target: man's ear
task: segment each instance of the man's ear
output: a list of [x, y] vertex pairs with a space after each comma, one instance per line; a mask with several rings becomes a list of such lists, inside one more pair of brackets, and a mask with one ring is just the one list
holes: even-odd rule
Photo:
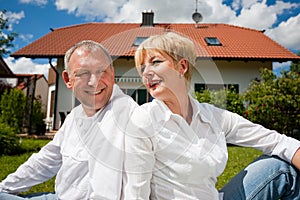
[[65, 69], [62, 73], [62, 77], [66, 86], [68, 89], [72, 89], [72, 83], [70, 81], [69, 75], [67, 71]]
[[187, 60], [183, 58], [179, 60], [178, 65], [178, 70], [180, 74], [184, 75], [188, 70], [189, 65]]

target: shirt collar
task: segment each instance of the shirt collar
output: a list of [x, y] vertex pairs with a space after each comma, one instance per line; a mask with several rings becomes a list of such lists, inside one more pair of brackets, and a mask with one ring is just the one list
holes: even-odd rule
[[201, 103], [190, 95], [189, 96], [190, 100], [193, 110], [193, 116], [192, 120], [197, 120], [195, 119], [199, 116], [200, 119], [204, 122], [211, 123], [212, 119], [212, 113], [207, 110], [205, 105], [208, 105], [204, 103]]

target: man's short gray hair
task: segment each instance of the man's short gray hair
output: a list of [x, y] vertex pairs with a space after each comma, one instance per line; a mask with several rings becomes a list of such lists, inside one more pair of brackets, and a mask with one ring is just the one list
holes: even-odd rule
[[74, 51], [79, 48], [83, 47], [92, 51], [93, 50], [98, 48], [102, 50], [105, 54], [109, 60], [112, 66], [113, 61], [112, 60], [111, 56], [107, 50], [99, 43], [91, 40], [84, 40], [78, 43], [77, 43], [68, 50], [65, 54], [64, 58], [64, 62], [65, 70], [68, 71], [69, 69], [69, 64], [70, 58]]

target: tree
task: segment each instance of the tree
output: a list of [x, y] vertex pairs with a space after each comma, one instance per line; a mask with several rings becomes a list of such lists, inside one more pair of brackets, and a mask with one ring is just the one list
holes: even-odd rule
[[249, 104], [247, 108], [247, 118], [252, 121], [261, 124], [266, 127], [270, 129], [274, 129], [282, 133], [293, 136], [294, 131], [299, 129], [300, 125], [300, 74], [293, 71], [283, 71], [278, 78], [271, 70], [266, 69], [262, 69], [261, 72], [262, 81], [253, 81], [251, 85], [245, 93], [245, 99]]
[[18, 34], [10, 30], [10, 28], [8, 24], [8, 20], [5, 16], [6, 10], [2, 10], [0, 13], [0, 56], [2, 56], [6, 54], [10, 53], [9, 48], [14, 46], [12, 43], [14, 39], [17, 35]]
[[1, 114], [0, 117], [0, 122], [7, 124], [10, 127], [17, 133], [21, 133], [22, 131], [22, 126], [24, 113], [24, 109], [26, 100], [26, 97], [22, 91], [17, 89], [9, 89], [11, 90], [6, 90], [3, 94], [0, 103]]
[[201, 92], [195, 92], [195, 98], [200, 102], [204, 102], [212, 104], [219, 108], [226, 109], [232, 112], [234, 112], [241, 115], [244, 115], [245, 109], [243, 102], [242, 95], [241, 95], [230, 89], [224, 89], [222, 90], [205, 90]]
[[[300, 74], [300, 62], [292, 62], [290, 67], [290, 71]], [[296, 55], [300, 56], [300, 52]]]

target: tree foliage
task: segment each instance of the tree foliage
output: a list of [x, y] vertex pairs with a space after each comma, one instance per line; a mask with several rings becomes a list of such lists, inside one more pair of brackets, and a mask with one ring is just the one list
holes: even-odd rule
[[[292, 62], [290, 67], [290, 71], [300, 74], [300, 62]], [[300, 52], [296, 55], [300, 56]]]
[[1, 12], [0, 10], [0, 56], [2, 56], [8, 53], [10, 53], [9, 48], [13, 47], [14, 46], [12, 42], [17, 35], [18, 34], [10, 30], [10, 26], [8, 24], [8, 20], [5, 16], [6, 10], [2, 10]]
[[22, 131], [22, 126], [24, 113], [24, 109], [26, 100], [26, 96], [24, 94], [21, 90], [13, 89], [9, 90], [6, 90], [3, 94], [0, 103], [0, 108], [1, 112], [0, 121], [8, 125], [12, 128], [13, 128], [16, 133], [21, 133]]
[[246, 111], [247, 113], [247, 118], [252, 121], [261, 124], [267, 128], [274, 129], [284, 134], [293, 135], [293, 131], [299, 129], [300, 125], [300, 108], [299, 110], [300, 102], [300, 78], [299, 73], [292, 71], [283, 71], [279, 77], [278, 77], [271, 71], [267, 69], [261, 69], [261, 81], [253, 81], [251, 85], [245, 93], [244, 96], [245, 99], [249, 104]]
[[[15, 132], [16, 133], [22, 133], [25, 106], [26, 100], [26, 95], [20, 90], [16, 89], [12, 89], [10, 90], [6, 90], [2, 96], [0, 103], [0, 107], [1, 113], [0, 118], [0, 122], [4, 123], [11, 127]], [[31, 128], [30, 132], [32, 133], [39, 134], [43, 134], [45, 131], [45, 125], [43, 119], [45, 118], [45, 114], [42, 110], [42, 104], [40, 100], [39, 99], [35, 99], [33, 105], [31, 120]]]
[[282, 71], [278, 78], [271, 70], [265, 69], [261, 69], [260, 72], [261, 80], [254, 80], [243, 94], [238, 94], [229, 90], [213, 91], [205, 90], [201, 93], [195, 93], [196, 99], [200, 102], [206, 102], [239, 114], [245, 117], [251, 121], [262, 125], [267, 128], [276, 130], [281, 133], [297, 137], [295, 133], [300, 131], [300, 63], [292, 63], [290, 71]]
[[234, 112], [238, 114], [243, 115], [245, 111], [245, 109], [243, 101], [242, 96], [232, 90], [229, 90], [225, 89], [223, 90], [205, 90], [202, 92], [196, 92], [195, 94], [195, 98], [200, 102], [204, 102], [212, 104], [219, 108], [226, 109], [232, 112]]

